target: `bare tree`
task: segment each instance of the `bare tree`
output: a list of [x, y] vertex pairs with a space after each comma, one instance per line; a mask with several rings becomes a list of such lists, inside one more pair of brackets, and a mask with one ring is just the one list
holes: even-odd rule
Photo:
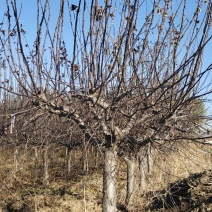
[[[33, 44], [27, 42], [27, 31], [21, 21], [21, 11], [17, 4], [16, 0], [6, 1], [5, 20], [1, 27], [2, 58], [3, 62], [2, 69], [9, 70], [11, 79], [7, 86], [0, 86], [5, 90], [26, 98], [36, 107], [43, 111], [66, 118], [77, 125], [88, 141], [97, 146], [101, 146], [104, 151], [103, 192], [103, 211], [116, 211], [116, 188], [117, 154], [125, 147], [133, 158], [127, 158], [125, 153], [125, 160], [134, 159], [136, 153], [144, 146], [151, 144], [163, 144], [180, 139], [192, 139], [199, 142], [200, 138], [195, 130], [200, 122], [194, 122], [192, 110], [194, 103], [212, 93], [210, 74], [212, 64], [203, 64], [204, 48], [211, 43], [211, 0], [205, 5], [203, 1], [194, 2], [194, 10], [188, 10], [188, 1], [182, 0], [177, 2], [157, 0], [153, 1], [125, 0], [120, 2], [116, 1], [79, 1], [77, 6], [61, 0], [57, 16], [57, 21], [54, 27], [50, 27], [51, 19], [51, 6], [50, 1], [37, 1], [37, 29]], [[129, 186], [126, 203], [131, 202], [130, 198], [133, 190]], [[65, 37], [67, 22], [69, 22], [69, 36]], [[18, 84], [18, 89], [8, 89], [13, 83]]]

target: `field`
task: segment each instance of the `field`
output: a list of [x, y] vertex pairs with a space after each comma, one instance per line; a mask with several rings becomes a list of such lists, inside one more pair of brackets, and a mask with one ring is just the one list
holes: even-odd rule
[[[86, 150], [72, 150], [70, 155], [69, 162], [71, 169], [69, 173], [67, 168], [68, 158], [67, 152], [65, 147], [49, 147], [46, 161], [43, 159], [43, 147], [33, 147], [24, 145], [17, 147], [13, 146], [1, 147], [0, 152], [0, 211], [4, 211], [51, 212], [71, 211], [76, 212], [86, 211], [91, 212], [96, 212], [101, 211], [102, 185], [102, 154], [91, 147]], [[133, 205], [129, 211], [183, 211], [181, 203], [175, 201], [170, 208], [166, 207], [166, 194], [170, 189], [170, 185], [184, 185], [178, 188], [186, 187], [185, 194], [196, 194], [189, 191], [191, 185], [198, 187], [198, 194], [210, 199], [212, 198], [211, 193], [206, 193], [212, 189], [210, 167], [211, 169], [212, 155], [211, 146], [202, 146], [185, 143], [179, 144], [178, 151], [169, 151], [165, 154], [158, 151], [152, 152], [151, 163], [148, 171], [145, 171], [145, 178], [140, 183], [138, 164], [135, 173], [136, 178]], [[126, 211], [124, 205], [126, 190], [126, 163], [119, 157], [118, 164], [118, 197], [117, 204], [119, 211]], [[177, 184], [176, 182], [190, 176], [191, 176], [190, 184], [186, 183]], [[206, 191], [201, 191], [201, 187], [204, 190], [204, 186], [200, 187], [202, 176], [205, 180], [203, 184], [207, 187]], [[48, 170], [47, 177], [48, 183], [44, 184], [44, 176], [45, 170]], [[205, 172], [202, 174], [193, 176], [192, 173]], [[185, 208], [185, 198], [181, 198]], [[201, 201], [196, 205], [203, 207]], [[48, 166], [44, 170], [44, 161]], [[205, 205], [209, 208], [206, 201]], [[197, 199], [199, 202], [201, 198]]]

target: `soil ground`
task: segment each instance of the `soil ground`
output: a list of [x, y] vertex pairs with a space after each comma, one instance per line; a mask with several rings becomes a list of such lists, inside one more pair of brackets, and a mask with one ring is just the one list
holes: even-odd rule
[[[98, 212], [102, 211], [101, 205], [102, 193], [102, 163], [101, 155], [97, 161], [92, 150], [88, 155], [87, 161], [89, 166], [88, 172], [83, 171], [84, 162], [82, 153], [78, 151], [74, 151], [72, 157], [72, 163], [71, 174], [68, 178], [67, 171], [67, 162], [65, 156], [65, 149], [60, 149], [53, 155], [57, 157], [52, 159], [52, 149], [49, 153], [49, 185], [43, 186], [43, 173], [42, 152], [41, 150], [37, 163], [33, 157], [33, 149], [19, 148], [19, 154], [17, 157], [15, 148], [2, 148], [0, 152], [0, 212], [93, 212]], [[165, 163], [163, 155], [156, 156], [153, 162], [152, 172], [146, 173], [147, 181], [146, 190], [139, 188], [138, 173], [137, 174], [134, 199], [132, 208], [129, 212], [174, 211], [185, 212], [207, 212], [212, 211], [212, 192], [211, 147], [205, 147], [202, 149], [196, 146], [187, 147], [182, 146], [182, 150], [186, 149], [186, 151], [179, 151], [177, 155], [175, 152], [165, 155]], [[124, 205], [126, 193], [126, 164], [119, 158], [118, 165], [118, 179], [117, 204], [119, 211], [126, 211]]]
[[[187, 178], [169, 184], [167, 188], [159, 191], [151, 192], [151, 191], [146, 195], [144, 201], [150, 204], [143, 209], [136, 208], [132, 211], [165, 211], [170, 212], [174, 211], [185, 212], [212, 212], [212, 169], [201, 173], [193, 174]], [[23, 194], [13, 196], [11, 187], [10, 189], [11, 193], [5, 192], [4, 195], [0, 194], [0, 212], [31, 212], [35, 211], [44, 212], [76, 211], [85, 211], [83, 202], [87, 202], [87, 211], [101, 211], [101, 201], [98, 196], [94, 199], [83, 198], [83, 195], [75, 191], [68, 190], [64, 187], [55, 188], [51, 187], [45, 189], [35, 189], [28, 187]], [[14, 194], [16, 186], [14, 181]]]
[[208, 170], [201, 173], [192, 174], [191, 176], [182, 180], [174, 182], [169, 184], [167, 188], [160, 191], [157, 191], [153, 193], [149, 192], [148, 198], [150, 199], [150, 203], [146, 210], [149, 211], [167, 211], [194, 212], [206, 212], [212, 211], [212, 170]]

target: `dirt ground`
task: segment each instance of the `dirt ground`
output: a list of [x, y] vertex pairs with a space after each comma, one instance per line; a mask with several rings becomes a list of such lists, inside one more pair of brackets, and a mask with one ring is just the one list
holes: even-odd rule
[[182, 180], [169, 184], [167, 188], [160, 191], [157, 191], [153, 193], [150, 192], [148, 195], [150, 202], [149, 206], [146, 209], [146, 211], [166, 211], [193, 212], [212, 212], [212, 170], [208, 170], [201, 173], [193, 174], [186, 178]]
[[[97, 161], [93, 156], [92, 150], [88, 155], [89, 170], [85, 172], [83, 170], [84, 163], [82, 153], [78, 151], [73, 151], [72, 158], [72, 171], [70, 176], [67, 175], [67, 161], [65, 157], [65, 149], [60, 149], [55, 153], [56, 159], [52, 158], [52, 152], [49, 152], [49, 185], [43, 185], [43, 163], [41, 151], [36, 166], [33, 157], [33, 149], [19, 149], [18, 164], [14, 157], [15, 149], [9, 148], [0, 150], [0, 212], [98, 212], [102, 211], [101, 203], [102, 195], [102, 161], [100, 156]], [[185, 151], [174, 152], [164, 156], [160, 155], [156, 155], [153, 163], [152, 171], [146, 174], [146, 190], [139, 186], [139, 167], [136, 168], [135, 192], [133, 201], [132, 208], [129, 212], [144, 212], [159, 211], [170, 212], [174, 211], [179, 212], [212, 212], [212, 190], [211, 149], [204, 147], [206, 149], [200, 149], [199, 146], [189, 146], [187, 145], [180, 148]], [[118, 160], [117, 187], [117, 206], [120, 212], [126, 212], [125, 202], [126, 192], [126, 163], [122, 160]]]
[[[149, 211], [165, 211], [169, 212], [173, 211], [186, 212], [208, 212], [212, 211], [212, 170], [208, 170], [201, 173], [192, 174], [188, 178], [178, 181], [169, 184], [167, 188], [159, 191], [151, 192], [147, 193], [145, 202], [149, 202], [148, 206], [144, 209], [138, 208], [132, 211]], [[69, 191], [62, 187], [57, 189], [49, 189], [44, 191], [40, 190], [38, 191], [28, 189], [25, 194], [20, 194], [20, 196], [12, 196], [12, 189], [8, 195], [8, 199], [4, 196], [0, 196], [0, 212], [28, 212], [32, 211], [47, 212], [76, 211], [83, 211], [83, 197], [78, 193], [73, 191]], [[91, 212], [96, 211], [101, 211], [101, 201], [96, 199], [87, 199], [87, 211]], [[82, 203], [81, 205], [76, 202], [81, 201]], [[79, 208], [75, 208], [77, 204]], [[34, 195], [31, 194], [34, 192]]]

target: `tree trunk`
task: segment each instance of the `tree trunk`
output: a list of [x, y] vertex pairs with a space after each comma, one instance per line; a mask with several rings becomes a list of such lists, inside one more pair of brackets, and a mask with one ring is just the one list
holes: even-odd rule
[[162, 168], [161, 175], [161, 182], [164, 182], [165, 184], [169, 182], [169, 177], [170, 177], [169, 173], [170, 175], [169, 168], [169, 164], [167, 160], [166, 155], [163, 155], [161, 159], [162, 160], [161, 165], [161, 170]]
[[147, 157], [148, 171], [149, 175], [150, 174], [153, 168], [153, 160], [154, 162], [153, 157], [154, 153], [154, 149], [152, 149], [150, 142], [147, 148]]
[[18, 160], [19, 150], [18, 152], [18, 147], [16, 147], [14, 153], [14, 157], [15, 171], [19, 170], [18, 169], [18, 164], [19, 164]]
[[138, 154], [140, 154], [139, 157], [139, 188], [143, 190], [141, 191], [145, 191], [147, 188], [147, 172], [148, 166], [147, 161], [146, 154], [142, 154], [145, 152], [142, 151]]
[[95, 167], [97, 170], [99, 163], [98, 164], [99, 158], [99, 156], [98, 158], [99, 154], [98, 149], [94, 150], [96, 151], [95, 154]]
[[71, 167], [72, 163], [70, 162], [72, 161], [71, 158], [72, 160], [71, 155], [72, 151], [70, 150], [73, 150], [69, 147], [67, 147], [67, 165], [68, 177], [70, 177], [71, 173]]
[[117, 200], [116, 191], [116, 180], [117, 164], [117, 160], [116, 162], [117, 157], [117, 153], [114, 147], [110, 147], [110, 146], [105, 148], [104, 157], [103, 176], [103, 203], [102, 208], [103, 206], [103, 212], [113, 212], [117, 211], [116, 204], [116, 198]]
[[84, 142], [84, 146], [83, 149], [84, 147], [83, 152], [83, 169], [84, 173], [87, 173], [89, 169], [88, 160], [88, 150], [89, 152], [88, 145], [87, 147], [85, 140]]
[[51, 163], [51, 168], [55, 167], [56, 161], [56, 156], [55, 151], [57, 151], [53, 148], [51, 151], [51, 161], [50, 165]]
[[130, 208], [132, 204], [133, 197], [134, 191], [135, 172], [135, 160], [134, 158], [130, 158], [130, 159], [126, 157], [123, 158], [127, 165], [127, 189], [125, 202], [127, 209], [131, 209]]
[[34, 160], [34, 164], [35, 168], [38, 168], [38, 149], [35, 145], [34, 150], [35, 156]]
[[148, 183], [147, 181], [149, 180], [153, 167], [153, 158], [154, 150], [152, 149], [150, 144], [147, 145], [147, 146], [140, 150], [139, 155], [139, 176], [140, 174], [139, 185], [140, 189], [144, 190], [142, 191], [147, 191], [148, 189]]
[[48, 146], [45, 146], [43, 152], [43, 166], [44, 170], [43, 177], [43, 183], [46, 187], [49, 183], [49, 179], [48, 166]]

